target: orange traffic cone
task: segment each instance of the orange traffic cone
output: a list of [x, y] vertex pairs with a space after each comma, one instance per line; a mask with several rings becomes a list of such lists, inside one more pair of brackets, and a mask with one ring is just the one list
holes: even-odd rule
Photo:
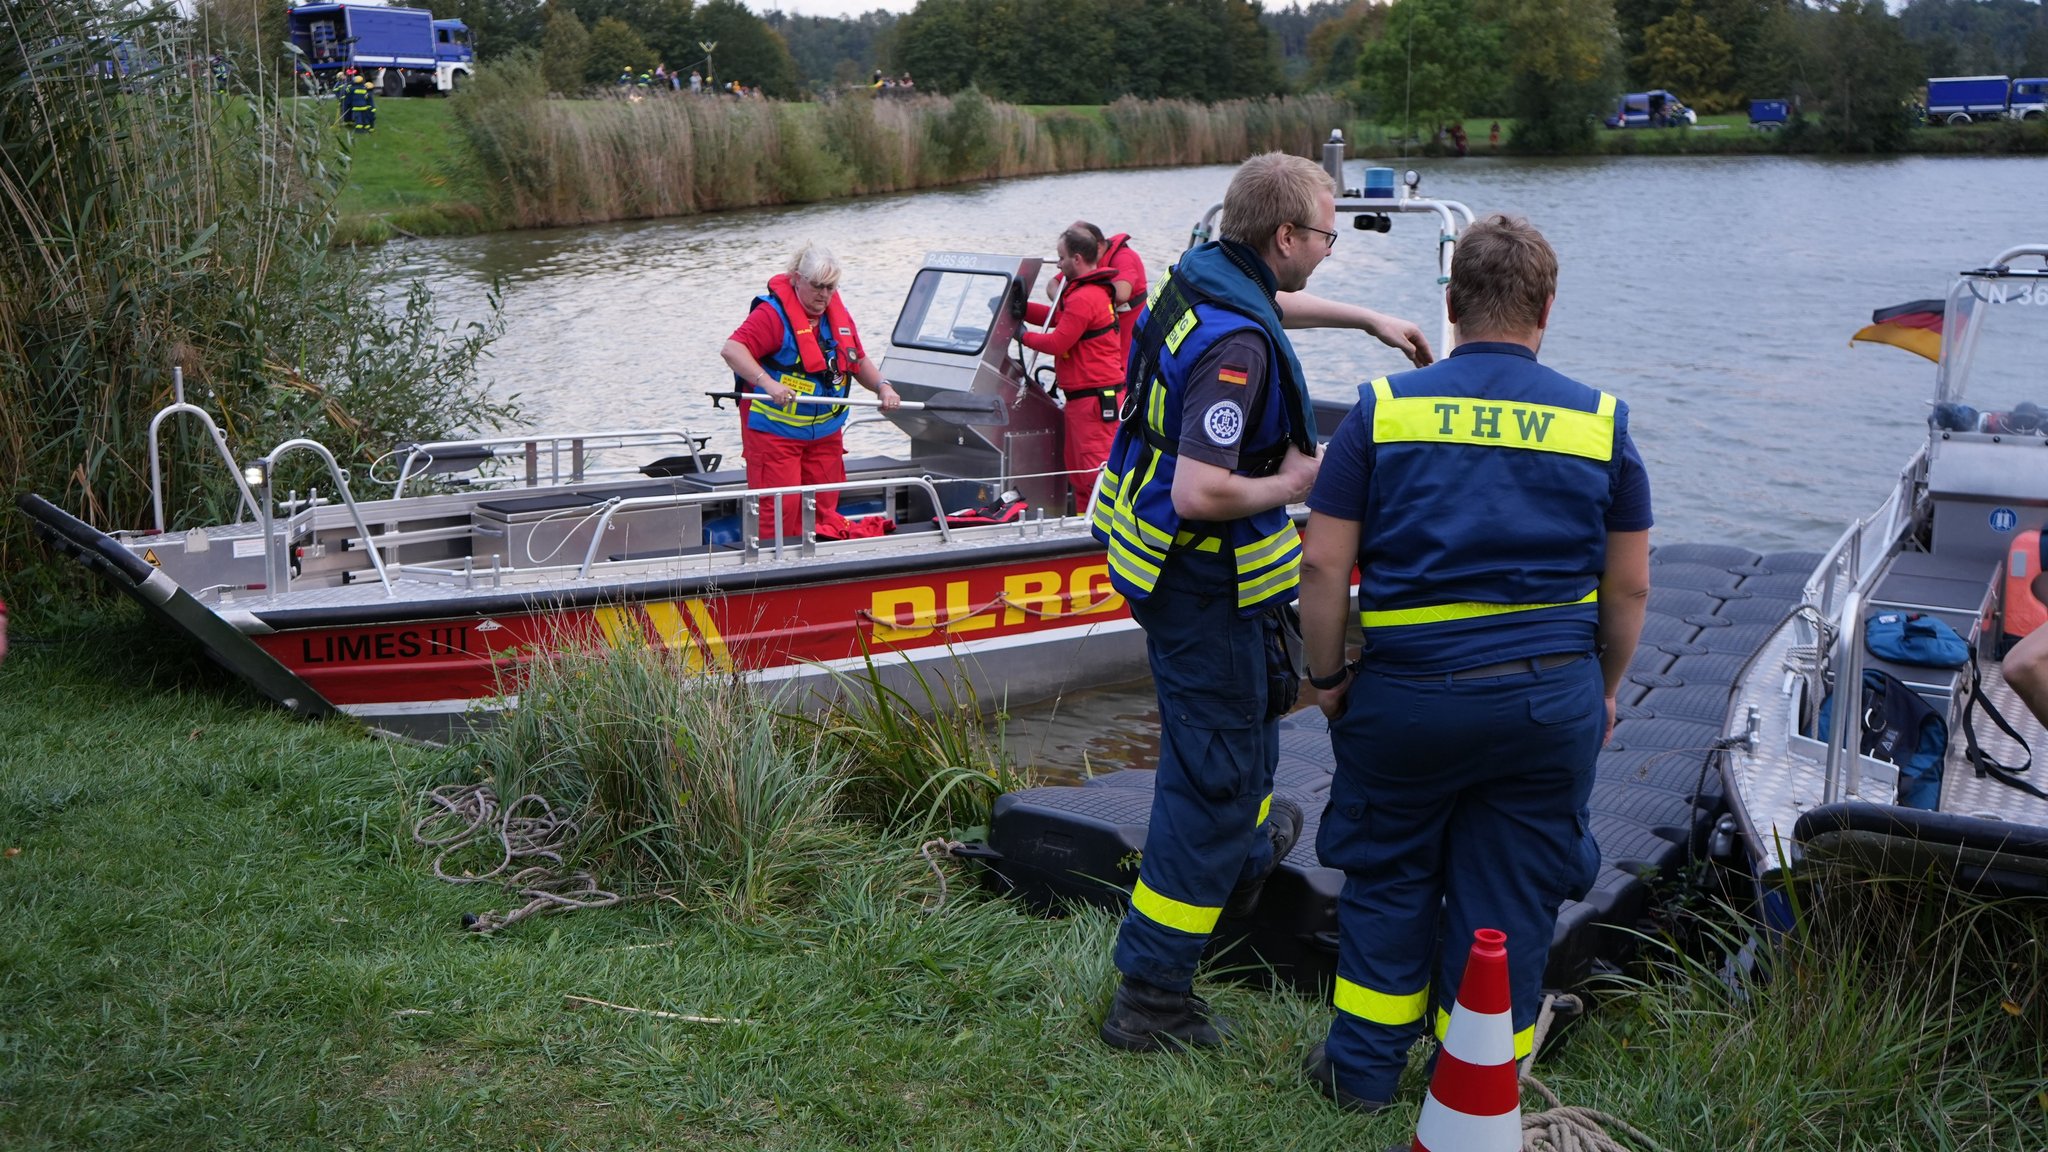
[[1519, 1152], [1523, 1146], [1511, 1000], [1504, 932], [1492, 929], [1478, 929], [1422, 1110], [1411, 1152]]

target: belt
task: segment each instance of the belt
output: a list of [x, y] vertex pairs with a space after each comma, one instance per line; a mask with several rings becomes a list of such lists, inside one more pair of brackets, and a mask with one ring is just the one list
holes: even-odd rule
[[1586, 657], [1586, 653], [1565, 653], [1561, 652], [1492, 663], [1443, 673], [1418, 674], [1397, 672], [1379, 668], [1370, 669], [1374, 674], [1399, 679], [1428, 680], [1462, 680], [1505, 677], [1531, 674], [1564, 666]]

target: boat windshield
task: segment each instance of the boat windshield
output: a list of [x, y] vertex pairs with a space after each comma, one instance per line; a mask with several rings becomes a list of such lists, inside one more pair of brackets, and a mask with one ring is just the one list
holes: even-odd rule
[[[1964, 275], [1951, 292], [1945, 314], [1937, 404], [1967, 405], [1979, 414], [1978, 429], [1995, 432], [2048, 432], [2048, 370], [2048, 273], [2012, 272], [1997, 276]], [[2005, 419], [2018, 412], [2019, 420]]]
[[951, 353], [974, 354], [981, 351], [1009, 286], [1010, 277], [1000, 274], [926, 268], [918, 273], [892, 335], [895, 345]]

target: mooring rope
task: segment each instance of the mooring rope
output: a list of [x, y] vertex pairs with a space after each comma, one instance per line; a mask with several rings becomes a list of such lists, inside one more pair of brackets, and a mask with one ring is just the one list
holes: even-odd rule
[[[1537, 1093], [1549, 1107], [1543, 1112], [1522, 1114], [1523, 1152], [1664, 1152], [1663, 1147], [1640, 1130], [1613, 1115], [1594, 1109], [1564, 1105], [1556, 1094], [1539, 1080], [1525, 1073], [1520, 1080], [1523, 1090]], [[1612, 1133], [1625, 1135], [1630, 1142], [1625, 1144]]]
[[947, 878], [939, 862], [938, 856], [952, 856], [959, 849], [964, 846], [963, 842], [938, 837], [924, 843], [918, 850], [937, 879], [939, 886], [938, 900], [935, 904], [927, 902], [925, 912], [942, 913], [947, 906], [949, 891]]
[[[1523, 1091], [1538, 1094], [1548, 1106], [1545, 1111], [1522, 1114], [1523, 1152], [1664, 1152], [1661, 1146], [1638, 1129], [1611, 1114], [1588, 1108], [1563, 1105], [1558, 1095], [1531, 1074], [1531, 1067], [1562, 1007], [1566, 1007], [1570, 1016], [1584, 1010], [1575, 995], [1546, 993], [1533, 1030], [1530, 1054], [1520, 1062], [1520, 1083]], [[1627, 1136], [1635, 1145], [1621, 1143], [1610, 1132], [1610, 1128]]]
[[[487, 934], [539, 913], [553, 909], [571, 910], [616, 905], [621, 897], [599, 887], [593, 874], [581, 869], [564, 870], [563, 854], [579, 831], [574, 819], [556, 810], [540, 795], [526, 794], [501, 808], [490, 784], [436, 786], [424, 794], [432, 809], [416, 821], [412, 835], [417, 844], [438, 851], [431, 865], [435, 876], [450, 883], [471, 884], [494, 880], [529, 900], [524, 906], [505, 913], [464, 914], [464, 927]], [[495, 840], [500, 860], [489, 872], [451, 875], [444, 866], [452, 854]], [[429, 828], [451, 822], [454, 829], [441, 835], [430, 835]], [[552, 862], [518, 867], [517, 862], [533, 858]], [[522, 810], [538, 807], [535, 813], [521, 816]]]

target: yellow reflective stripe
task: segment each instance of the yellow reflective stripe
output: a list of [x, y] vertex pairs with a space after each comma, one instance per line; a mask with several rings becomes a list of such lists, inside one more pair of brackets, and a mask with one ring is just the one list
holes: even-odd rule
[[1277, 531], [1262, 539], [1246, 545], [1239, 546], [1235, 551], [1237, 572], [1241, 575], [1252, 573], [1279, 559], [1289, 549], [1299, 547], [1299, 535], [1293, 523], [1289, 520]]
[[1597, 602], [1597, 588], [1575, 601], [1534, 604], [1494, 604], [1474, 602], [1464, 602], [1404, 609], [1376, 610], [1362, 610], [1359, 614], [1361, 627], [1386, 627], [1445, 622], [1517, 613], [1552, 608], [1589, 604]]
[[1615, 398], [1603, 392], [1596, 412], [1540, 404], [1516, 402], [1490, 402], [1482, 398], [1428, 396], [1392, 397], [1390, 387], [1383, 391], [1375, 381], [1374, 443], [1423, 442], [1513, 448], [1576, 456], [1603, 462], [1613, 458]]
[[1221, 906], [1208, 907], [1186, 903], [1163, 895], [1148, 887], [1141, 878], [1134, 887], [1131, 898], [1133, 909], [1158, 924], [1194, 935], [1207, 935], [1213, 932], [1221, 913]]
[[1199, 324], [1199, 317], [1195, 309], [1190, 307], [1164, 338], [1165, 347], [1170, 354], [1177, 354], [1180, 347], [1186, 338]]
[[1166, 430], [1164, 426], [1165, 408], [1165, 387], [1162, 381], [1155, 377], [1147, 389], [1148, 400], [1147, 407], [1147, 424], [1155, 434], [1161, 437], [1166, 437]]
[[1428, 996], [1428, 985], [1413, 993], [1396, 995], [1371, 989], [1337, 976], [1333, 999], [1337, 1010], [1371, 1023], [1389, 1026], [1399, 1026], [1417, 1023], [1423, 1018]]
[[1241, 608], [1248, 608], [1299, 584], [1300, 557], [1294, 556], [1286, 563], [1255, 581], [1240, 584], [1237, 594], [1237, 605]]
[[1372, 381], [1371, 385], [1377, 401], [1383, 402], [1393, 399], [1389, 378], [1381, 377]]
[[[1518, 1060], [1528, 1057], [1533, 1049], [1534, 1024], [1517, 1031], [1514, 1035], [1514, 1056]], [[1451, 1017], [1449, 1012], [1439, 1006], [1437, 1011], [1434, 1026], [1434, 1036], [1441, 1043], [1447, 1036]]]
[[1182, 530], [1174, 536], [1174, 545], [1182, 547], [1193, 545], [1194, 550], [1209, 553], [1220, 553], [1221, 538], [1214, 536], [1197, 537], [1195, 533], [1189, 530]]
[[1155, 588], [1159, 573], [1157, 568], [1147, 564], [1123, 545], [1121, 541], [1113, 538], [1108, 551], [1108, 562], [1111, 569], [1148, 595]]
[[1273, 800], [1273, 794], [1269, 792], [1262, 801], [1254, 827], [1262, 827], [1266, 822], [1269, 816]]

